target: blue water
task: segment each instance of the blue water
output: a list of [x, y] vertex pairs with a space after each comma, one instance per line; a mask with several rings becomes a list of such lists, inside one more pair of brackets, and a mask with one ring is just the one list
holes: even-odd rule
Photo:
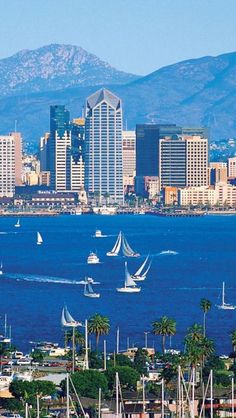
[[[0, 327], [5, 312], [12, 327], [13, 342], [20, 348], [29, 350], [29, 341], [46, 340], [63, 342], [63, 333], [60, 323], [61, 310], [65, 302], [74, 317], [79, 320], [83, 320], [96, 312], [109, 316], [111, 323], [111, 332], [107, 339], [110, 351], [115, 348], [115, 337], [117, 325], [120, 329], [120, 347], [125, 349], [128, 336], [131, 345], [144, 345], [144, 331], [150, 331], [152, 322], [162, 315], [169, 315], [177, 320], [177, 334], [172, 339], [172, 347], [181, 348], [186, 329], [195, 322], [202, 323], [202, 313], [199, 307], [200, 298], [205, 297], [212, 301], [212, 308], [207, 317], [207, 328], [209, 337], [214, 338], [218, 353], [228, 353], [230, 349], [230, 332], [236, 328], [236, 311], [220, 311], [214, 306], [218, 302], [223, 279], [226, 283], [226, 301], [236, 304], [235, 258], [236, 244], [236, 216], [208, 216], [197, 218], [166, 218], [150, 216], [87, 216], [83, 215], [40, 218], [21, 218], [21, 229], [14, 228], [15, 218], [0, 218], [0, 257], [3, 261], [5, 274], [0, 280]], [[139, 294], [118, 294], [115, 287], [122, 286], [124, 279], [124, 257], [107, 257], [105, 253], [111, 249], [120, 230], [124, 231], [131, 246], [144, 256], [150, 253], [153, 257], [153, 264], [146, 281], [140, 283], [142, 290]], [[83, 296], [83, 286], [75, 284], [87, 274], [102, 283], [94, 288], [101, 293], [101, 298], [92, 300]], [[87, 265], [86, 260], [90, 251], [96, 251], [102, 262], [98, 265]], [[128, 258], [128, 267], [132, 274], [144, 258]], [[152, 336], [151, 332], [148, 336], [148, 345], [160, 349], [160, 338]], [[96, 228], [100, 228], [109, 237], [102, 239], [92, 238]], [[36, 231], [40, 231], [44, 240], [43, 246], [36, 246]], [[177, 255], [164, 255], [159, 253], [168, 250], [176, 251]]]

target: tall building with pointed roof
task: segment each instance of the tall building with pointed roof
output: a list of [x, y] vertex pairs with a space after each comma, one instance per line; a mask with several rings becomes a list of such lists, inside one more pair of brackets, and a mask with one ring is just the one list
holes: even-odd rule
[[89, 197], [96, 196], [101, 200], [108, 200], [112, 203], [122, 204], [124, 199], [123, 184], [122, 140], [122, 107], [121, 100], [107, 89], [101, 89], [87, 98], [86, 103], [85, 143], [86, 148], [85, 163], [85, 188]]

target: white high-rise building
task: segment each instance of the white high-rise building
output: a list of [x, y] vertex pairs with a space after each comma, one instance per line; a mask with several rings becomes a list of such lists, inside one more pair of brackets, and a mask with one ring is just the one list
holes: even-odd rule
[[122, 204], [124, 199], [123, 182], [122, 142], [122, 109], [121, 100], [111, 92], [105, 89], [101, 89], [89, 97], [86, 102], [85, 145], [86, 143], [85, 168], [85, 189], [90, 197], [96, 194], [100, 201], [109, 199], [111, 203], [115, 203]]
[[15, 138], [12, 136], [0, 136], [0, 197], [11, 197], [14, 195], [16, 178], [15, 173]]
[[70, 182], [71, 168], [71, 133], [65, 131], [64, 135], [60, 137], [56, 131], [55, 138], [55, 191], [69, 191], [71, 186]]
[[186, 141], [186, 185], [190, 187], [208, 186], [209, 182], [208, 177], [208, 139], [197, 136], [182, 136]]
[[232, 157], [228, 159], [228, 177], [235, 178], [236, 178], [236, 157]]

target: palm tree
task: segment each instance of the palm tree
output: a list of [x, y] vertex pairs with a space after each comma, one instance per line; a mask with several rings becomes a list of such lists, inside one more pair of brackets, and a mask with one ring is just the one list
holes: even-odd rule
[[230, 335], [231, 335], [231, 340], [233, 348], [234, 353], [236, 350], [236, 330], [235, 330], [233, 331], [232, 331]]
[[96, 347], [98, 347], [100, 335], [105, 335], [109, 333], [110, 329], [110, 322], [108, 318], [99, 314], [95, 313], [88, 321], [88, 333], [91, 334], [95, 334], [96, 336]]
[[163, 355], [165, 352], [165, 342], [166, 336], [171, 336], [175, 335], [176, 331], [176, 321], [171, 318], [169, 318], [166, 316], [162, 316], [159, 321], [152, 322], [153, 332], [156, 335], [161, 335], [162, 337], [162, 349]]
[[188, 333], [185, 338], [185, 342], [187, 343], [190, 342], [197, 343], [203, 340], [201, 339], [204, 337], [202, 331], [202, 326], [198, 324], [194, 323], [189, 329], [188, 327]]
[[[85, 342], [85, 339], [83, 333], [76, 329], [74, 332], [75, 341], [75, 345], [79, 345], [83, 346]], [[67, 344], [73, 340], [73, 330], [67, 330], [65, 333], [65, 344], [67, 347]]]
[[206, 315], [210, 309], [212, 305], [212, 303], [208, 300], [204, 298], [202, 298], [200, 302], [200, 306], [203, 311], [203, 334], [205, 338], [206, 332]]

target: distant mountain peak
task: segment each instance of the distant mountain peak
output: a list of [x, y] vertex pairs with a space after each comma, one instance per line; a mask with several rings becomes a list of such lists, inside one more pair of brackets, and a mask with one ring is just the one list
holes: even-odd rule
[[111, 84], [125, 84], [138, 78], [137, 76], [117, 70], [106, 62], [100, 59], [95, 55], [78, 46], [73, 45], [55, 44], [50, 44], [33, 50], [25, 49], [18, 52], [10, 57], [0, 60], [0, 96], [9, 96], [19, 94], [28, 94], [30, 93], [64, 89], [69, 87]]

